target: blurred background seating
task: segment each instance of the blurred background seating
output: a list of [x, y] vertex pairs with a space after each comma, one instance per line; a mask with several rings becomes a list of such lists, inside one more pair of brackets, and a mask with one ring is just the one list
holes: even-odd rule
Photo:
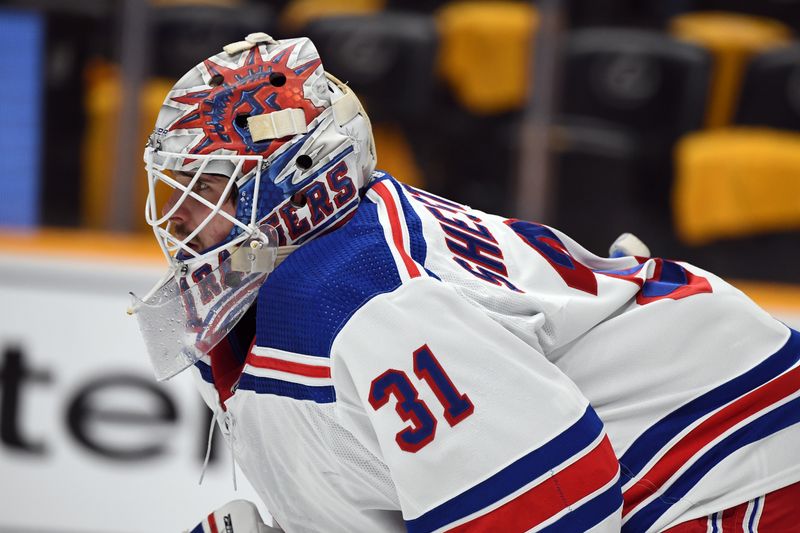
[[[554, 225], [575, 236], [595, 252], [602, 253], [604, 247], [627, 228], [635, 228], [638, 235], [663, 254], [671, 254], [671, 214], [669, 196], [673, 176], [672, 154], [675, 143], [681, 136], [701, 128], [705, 111], [704, 100], [708, 91], [711, 63], [709, 54], [700, 47], [679, 41], [664, 33], [650, 30], [602, 27], [575, 30], [567, 34], [564, 52], [560, 113], [557, 120], [562, 140], [557, 146], [554, 173], [557, 177], [557, 206]], [[602, 228], [596, 227], [598, 217], [607, 219]], [[587, 190], [588, 182], [595, 185]], [[583, 196], [585, 201], [574, 201]], [[584, 204], [597, 202], [591, 207]]]
[[411, 13], [382, 11], [377, 13], [354, 15], [336, 15], [312, 19], [305, 27], [298, 28], [297, 33], [308, 36], [315, 42], [327, 69], [355, 90], [370, 115], [375, 139], [380, 151], [381, 168], [393, 174], [405, 176], [410, 185], [422, 186], [424, 181], [408, 137], [421, 128], [432, 113], [435, 82], [435, 61], [438, 48], [438, 39], [434, 22], [430, 16]]
[[456, 2], [443, 6], [436, 15], [441, 38], [441, 48], [439, 71], [445, 83], [458, 102], [471, 113], [478, 115], [489, 115], [521, 110], [526, 104], [528, 81], [528, 70], [538, 18], [536, 8], [528, 3], [505, 1], [485, 1], [481, 2]]
[[792, 27], [795, 31], [800, 30], [800, 1], [796, 0], [689, 0], [687, 7], [694, 10], [715, 11], [723, 11], [767, 17], [784, 23]]
[[678, 168], [675, 187], [675, 199], [677, 230], [684, 241], [691, 244], [701, 244], [724, 238], [756, 235], [760, 233], [800, 229], [800, 163], [800, 133], [756, 128], [727, 128], [685, 137], [678, 151]]
[[368, 14], [383, 11], [386, 6], [385, 0], [295, 0], [285, 3], [284, 9], [280, 12], [280, 23], [282, 31], [295, 35], [300, 35], [302, 29], [315, 20], [345, 15], [351, 15]]
[[697, 43], [707, 48], [714, 56], [713, 80], [707, 101], [706, 126], [710, 128], [720, 127], [729, 124], [742, 82], [742, 74], [751, 56], [761, 51], [784, 44], [789, 40], [791, 33], [788, 27], [775, 20], [726, 12], [693, 12], [678, 16], [670, 21], [670, 31], [678, 38]]
[[435, 96], [435, 110], [412, 138], [430, 190], [487, 211], [508, 212], [513, 204], [516, 167], [519, 156], [519, 133], [522, 114], [527, 104], [538, 19], [537, 9], [528, 2], [510, 1], [445, 2], [434, 13], [440, 40], [437, 68], [439, 84]]
[[734, 123], [740, 125], [764, 126], [800, 132], [800, 44], [794, 44], [772, 48], [752, 57], [746, 70], [735, 114]]
[[[132, 204], [143, 207], [147, 193], [146, 174], [141, 163], [141, 151], [166, 94], [175, 82], [201, 59], [217, 53], [220, 43], [234, 42], [255, 31], [274, 32], [276, 15], [269, 7], [256, 4], [234, 5], [187, 5], [179, 4], [153, 5], [148, 14], [150, 30], [148, 40], [155, 45], [149, 48], [148, 66], [138, 96], [126, 91], [118, 63], [112, 60], [96, 57], [84, 64], [82, 100], [86, 118], [86, 130], [81, 147], [82, 161], [81, 184], [81, 226], [94, 229], [108, 228], [111, 224], [113, 206], [108, 200], [113, 193], [113, 182], [109, 177], [109, 169], [113, 168], [117, 157], [118, 135], [122, 106], [126, 99], [134, 97], [138, 100], [137, 122], [129, 127], [136, 132], [135, 138], [142, 142], [131, 145], [129, 157], [134, 164], [128, 175], [133, 176]], [[133, 228], [143, 231], [150, 230], [142, 215], [132, 221]], [[137, 208], [134, 212], [138, 215], [144, 211]]]
[[[141, 211], [146, 186], [140, 162], [140, 149], [168, 87], [199, 59], [252, 31], [266, 31], [281, 38], [307, 34], [315, 40], [328, 69], [355, 88], [372, 115], [382, 168], [409, 182], [488, 211], [509, 214], [532, 198], [517, 198], [519, 191], [539, 190], [549, 208], [532, 217], [559, 227], [599, 254], [619, 231], [636, 231], [658, 254], [687, 259], [727, 274], [745, 271], [751, 276], [769, 279], [774, 271], [752, 259], [751, 247], [779, 239], [786, 261], [798, 255], [792, 203], [786, 199], [797, 180], [789, 148], [800, 125], [800, 47], [794, 32], [800, 27], [800, 0], [635, 0], [472, 0], [429, 0], [411, 3], [392, 0], [287, 0], [265, 3], [252, 0], [97, 0], [72, 4], [52, 0], [5, 0], [0, 12], [4, 18], [25, 16], [39, 24], [38, 46], [25, 47], [41, 61], [42, 78], [25, 81], [37, 112], [12, 120], [39, 150], [20, 149], [21, 135], [6, 137], [0, 148], [16, 166], [4, 173], [27, 176], [3, 189], [20, 215], [5, 207], [2, 223], [9, 227], [63, 227], [142, 231]], [[533, 122], [547, 133], [537, 138], [547, 165], [537, 190], [521, 186], [532, 176], [522, 157], [532, 149], [522, 131]], [[141, 15], [140, 49], [125, 46], [123, 20], [132, 13]], [[774, 195], [759, 195], [759, 217], [729, 199], [765, 189], [767, 182]], [[733, 223], [715, 226], [708, 221], [722, 213]], [[800, 282], [800, 275], [787, 269], [778, 278]], [[709, 189], [719, 208], [688, 208], [708, 203]], [[765, 150], [771, 150], [772, 165], [761, 164]], [[23, 166], [22, 154], [37, 151]], [[134, 205], [128, 213], [118, 213], [127, 204]]]

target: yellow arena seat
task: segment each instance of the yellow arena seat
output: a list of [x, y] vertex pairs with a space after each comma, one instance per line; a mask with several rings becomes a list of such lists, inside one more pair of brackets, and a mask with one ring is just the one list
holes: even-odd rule
[[676, 152], [676, 178], [673, 194], [673, 207], [678, 235], [687, 244], [700, 245], [722, 238], [742, 237], [761, 233], [800, 229], [800, 133], [758, 128], [730, 128], [696, 133], [687, 136], [679, 142]]
[[383, 9], [385, 5], [385, 0], [293, 0], [281, 11], [280, 24], [284, 31], [294, 32], [299, 30], [314, 20], [320, 18], [341, 15], [350, 15], [374, 13]]
[[506, 112], [522, 108], [526, 102], [534, 34], [538, 26], [537, 10], [528, 2], [506, 1], [488, 1], [464, 2], [456, 1], [444, 6], [436, 14], [441, 40], [439, 59], [439, 70], [443, 78], [451, 87], [457, 99], [469, 110], [477, 114], [488, 114]]
[[[117, 144], [116, 140], [122, 95], [119, 72], [117, 66], [102, 62], [95, 62], [87, 68], [87, 91], [84, 105], [87, 112], [87, 127], [83, 147], [82, 222], [85, 228], [104, 229], [110, 226], [109, 199], [111, 194]], [[135, 197], [131, 199], [135, 206], [135, 212], [142, 215], [136, 217], [137, 229], [151, 230], [144, 220], [144, 209], [148, 186], [142, 155], [146, 140], [151, 132], [162, 102], [175, 81], [160, 78], [148, 80], [144, 85], [140, 95], [139, 123], [133, 126], [138, 130], [137, 138], [141, 141], [129, 148], [134, 152]]]
[[710, 50], [714, 57], [714, 69], [707, 107], [706, 124], [708, 128], [722, 127], [730, 123], [734, 107], [738, 97], [744, 69], [749, 58], [757, 52], [788, 42], [791, 38], [791, 29], [778, 21], [765, 18], [725, 12], [691, 12], [674, 17], [670, 22], [670, 32], [678, 38], [699, 44]]

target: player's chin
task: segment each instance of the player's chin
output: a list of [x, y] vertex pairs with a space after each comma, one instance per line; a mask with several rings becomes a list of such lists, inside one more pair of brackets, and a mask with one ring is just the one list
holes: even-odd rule
[[186, 243], [186, 246], [192, 249], [193, 251], [198, 253], [205, 249], [204, 245], [198, 240], [196, 239], [192, 239], [192, 240]]

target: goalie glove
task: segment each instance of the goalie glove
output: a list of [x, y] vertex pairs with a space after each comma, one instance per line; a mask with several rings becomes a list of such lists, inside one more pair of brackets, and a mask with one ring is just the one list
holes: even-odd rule
[[226, 504], [209, 514], [206, 518], [187, 533], [283, 533], [282, 529], [265, 525], [255, 505], [251, 502], [244, 500], [235, 500]]

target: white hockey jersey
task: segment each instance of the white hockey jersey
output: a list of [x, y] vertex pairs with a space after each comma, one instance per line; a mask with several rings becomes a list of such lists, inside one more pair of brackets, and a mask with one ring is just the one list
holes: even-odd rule
[[271, 274], [258, 294], [256, 338], [242, 366], [234, 363], [235, 342], [225, 342], [195, 368], [208, 404], [225, 409], [223, 428], [241, 468], [286, 531], [654, 531], [735, 505], [800, 479], [796, 450], [800, 443], [800, 338], [719, 278], [686, 264], [651, 258], [599, 258], [556, 230], [542, 225], [490, 215], [401, 184], [379, 172], [347, 224], [302, 246]]

